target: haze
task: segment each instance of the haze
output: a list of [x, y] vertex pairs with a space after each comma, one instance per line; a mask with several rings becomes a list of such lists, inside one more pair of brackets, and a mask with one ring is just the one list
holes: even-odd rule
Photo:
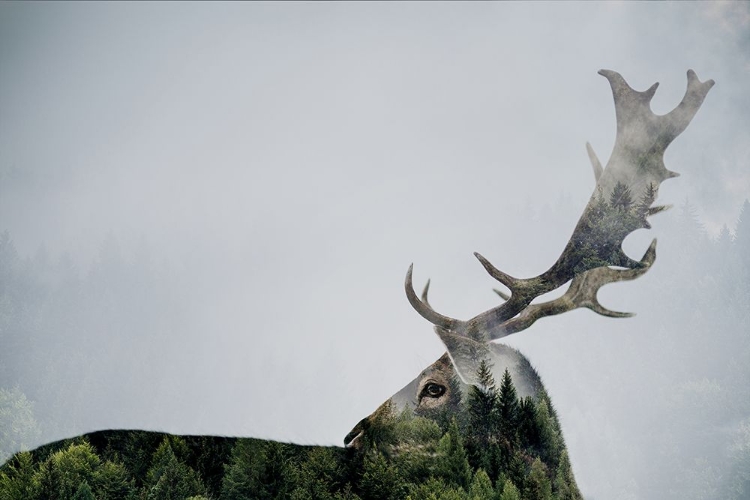
[[[584, 146], [588, 140], [605, 163], [615, 138], [612, 92], [598, 69], [616, 69], [639, 91], [660, 82], [652, 107], [658, 114], [671, 110], [684, 95], [687, 68], [718, 82], [687, 131], [667, 150], [666, 167], [683, 175], [662, 185], [659, 202], [678, 206], [626, 241], [625, 250], [638, 259], [654, 236], [661, 245], [655, 267], [640, 281], [609, 286], [600, 295], [609, 308], [638, 312], [636, 319], [612, 320], [581, 311], [542, 321], [511, 340], [537, 367], [558, 410], [579, 484], [587, 498], [667, 498], [647, 489], [647, 468], [664, 450], [649, 449], [645, 430], [664, 425], [679, 443], [688, 431], [657, 411], [645, 422], [629, 403], [631, 394], [657, 395], [668, 389], [665, 374], [691, 373], [690, 361], [703, 354], [706, 368], [695, 381], [708, 380], [736, 351], [737, 345], [722, 345], [706, 353], [703, 345], [680, 345], [679, 328], [691, 329], [690, 314], [713, 314], [710, 303], [683, 301], [676, 275], [685, 273], [675, 227], [680, 207], [687, 199], [712, 238], [725, 223], [732, 231], [750, 191], [750, 8], [748, 3], [65, 3], [0, 3], [0, 231], [7, 231], [19, 255], [31, 262], [66, 262], [85, 280], [102, 276], [102, 290], [117, 288], [106, 308], [94, 295], [53, 313], [46, 343], [23, 349], [0, 345], [2, 356], [30, 386], [52, 364], [66, 391], [35, 395], [35, 408], [59, 425], [42, 429], [39, 443], [102, 428], [143, 428], [179, 433], [235, 435], [339, 446], [349, 429], [443, 353], [439, 340], [405, 300], [402, 279], [413, 261], [417, 286], [432, 277], [431, 304], [444, 314], [466, 319], [495, 305], [494, 284], [471, 255], [477, 250], [511, 275], [528, 276], [544, 271], [558, 257], [595, 184]], [[741, 314], [724, 319], [723, 331], [747, 331]], [[56, 345], [82, 354], [60, 363]], [[658, 328], [673, 348], [652, 340]]]

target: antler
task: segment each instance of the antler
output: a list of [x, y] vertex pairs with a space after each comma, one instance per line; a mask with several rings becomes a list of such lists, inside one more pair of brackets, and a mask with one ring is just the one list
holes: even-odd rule
[[[607, 78], [612, 89], [616, 111], [617, 134], [612, 154], [604, 169], [588, 142], [587, 149], [597, 183], [596, 188], [561, 256], [548, 270], [536, 277], [523, 279], [513, 277], [499, 270], [479, 253], [474, 254], [490, 275], [509, 289], [510, 295], [497, 293], [507, 301], [466, 321], [447, 317], [437, 312], [427, 303], [426, 289], [422, 301], [415, 293], [412, 282], [412, 265], [408, 270], [405, 283], [407, 297], [414, 309], [445, 335], [487, 342], [523, 330], [542, 317], [558, 314], [580, 307], [586, 307], [600, 314], [611, 317], [627, 317], [633, 314], [610, 311], [599, 304], [596, 297], [598, 290], [607, 283], [634, 279], [646, 272], [655, 260], [655, 239], [639, 262], [631, 259], [622, 251], [622, 242], [626, 236], [637, 229], [650, 227], [646, 218], [670, 207], [664, 206], [651, 206], [657, 196], [660, 182], [679, 175], [666, 169], [663, 158], [666, 148], [688, 125], [698, 110], [714, 82], [700, 82], [692, 69], [687, 72], [687, 90], [680, 104], [672, 112], [659, 116], [650, 111], [650, 102], [659, 83], [642, 92], [633, 90], [618, 72], [602, 70], [598, 73]], [[558, 288], [572, 280], [564, 295], [552, 301], [531, 305], [533, 299]]]

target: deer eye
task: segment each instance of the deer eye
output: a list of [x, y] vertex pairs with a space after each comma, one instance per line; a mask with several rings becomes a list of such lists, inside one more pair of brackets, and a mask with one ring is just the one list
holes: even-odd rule
[[422, 390], [421, 397], [425, 397], [437, 398], [441, 396], [445, 393], [446, 388], [440, 384], [434, 383], [427, 383]]

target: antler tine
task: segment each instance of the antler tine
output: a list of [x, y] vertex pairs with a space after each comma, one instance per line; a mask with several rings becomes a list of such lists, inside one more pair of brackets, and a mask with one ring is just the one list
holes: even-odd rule
[[430, 279], [428, 279], [423, 289], [421, 297], [422, 302], [431, 307], [429, 304], [428, 298], [428, 294], [430, 286]]
[[634, 316], [634, 313], [612, 311], [602, 306], [598, 301], [597, 294], [599, 289], [609, 283], [632, 280], [646, 273], [656, 259], [656, 239], [654, 239], [642, 258], [639, 262], [640, 267], [635, 269], [615, 269], [607, 267], [600, 267], [586, 272], [574, 278], [565, 294], [559, 298], [543, 303], [530, 305], [517, 316], [505, 322], [502, 327], [494, 330], [490, 336], [491, 341], [523, 330], [529, 327], [540, 318], [564, 313], [574, 309], [584, 307], [604, 316], [615, 318], [625, 318]]
[[[454, 330], [462, 322], [458, 320], [442, 315], [433, 310], [426, 301], [420, 300], [413, 288], [412, 276], [413, 268], [413, 264], [411, 264], [407, 272], [405, 283], [405, 289], [408, 300], [412, 306], [421, 316], [434, 325], [449, 330]], [[423, 293], [423, 296], [426, 300], [426, 295], [429, 288], [429, 281]]]
[[666, 134], [670, 141], [683, 132], [697, 112], [704, 100], [708, 92], [715, 84], [714, 80], [710, 79], [705, 82], [700, 82], [695, 72], [691, 69], [687, 71], [687, 86], [685, 94], [679, 105], [672, 111], [660, 118], [667, 122], [670, 126]]
[[491, 276], [504, 285], [509, 288], [512, 292], [519, 280], [499, 270], [480, 254], [478, 252], [474, 252], [474, 256], [478, 259], [485, 269]]

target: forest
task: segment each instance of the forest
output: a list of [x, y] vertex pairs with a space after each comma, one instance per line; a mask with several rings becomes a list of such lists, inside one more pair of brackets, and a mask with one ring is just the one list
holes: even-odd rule
[[30, 452], [19, 453], [0, 469], [0, 500], [21, 499], [35, 500], [222, 499], [395, 499], [427, 500], [431, 499], [568, 500], [580, 499], [554, 411], [545, 393], [536, 402], [530, 397], [519, 399], [507, 370], [498, 388], [486, 363], [481, 364], [478, 376], [483, 389], [471, 385], [464, 405], [460, 400], [434, 414], [416, 417], [407, 411], [396, 414], [389, 401], [379, 409], [369, 428], [365, 445], [357, 450], [326, 447], [306, 447], [269, 441], [201, 436], [177, 436], [141, 431], [104, 431], [47, 445]]

